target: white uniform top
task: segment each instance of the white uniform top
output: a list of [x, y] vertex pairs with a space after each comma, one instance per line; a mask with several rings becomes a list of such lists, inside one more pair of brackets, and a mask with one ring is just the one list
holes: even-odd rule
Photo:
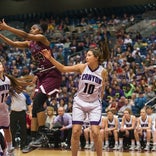
[[146, 115], [152, 119], [152, 124], [151, 128], [152, 126], [152, 131], [156, 130], [155, 125], [156, 127], [156, 122], [155, 124], [156, 120], [155, 113], [150, 114], [152, 115]]
[[97, 100], [101, 96], [102, 84], [102, 76], [101, 78], [102, 72], [105, 69], [101, 66], [97, 66], [99, 67], [97, 69], [93, 71], [87, 66], [86, 67], [83, 72], [80, 79], [78, 88], [77, 95], [81, 100], [88, 102], [93, 102]]
[[[140, 126], [143, 127], [148, 127], [148, 117], [147, 115], [145, 120], [144, 122], [140, 116], [139, 118], [140, 122]], [[147, 132], [144, 128], [143, 133], [144, 137], [146, 137], [146, 132]]]
[[7, 103], [6, 105], [6, 100], [8, 96], [9, 92], [9, 90], [11, 83], [9, 78], [5, 76], [4, 79], [5, 80], [1, 80], [0, 78], [0, 127], [2, 128], [6, 128], [4, 127], [8, 128], [10, 123], [9, 113]]
[[140, 116], [140, 120], [139, 118], [140, 121], [140, 126], [143, 127], [148, 127], [148, 117], [147, 115], [145, 120], [144, 122]]
[[4, 79], [5, 80], [1, 80], [0, 78], [0, 106], [5, 104], [7, 103], [5, 103], [8, 96], [9, 92], [10, 85], [11, 83], [9, 78], [5, 76]]
[[127, 127], [131, 127], [132, 125], [132, 116], [131, 116], [129, 121], [125, 119], [125, 121], [124, 125]]
[[112, 121], [111, 122], [108, 118], [108, 128], [112, 128], [115, 127], [115, 118], [114, 116]]

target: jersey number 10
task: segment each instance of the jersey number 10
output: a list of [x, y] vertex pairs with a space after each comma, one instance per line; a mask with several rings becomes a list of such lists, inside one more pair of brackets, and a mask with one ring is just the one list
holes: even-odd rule
[[92, 94], [94, 90], [95, 86], [96, 85], [85, 83], [85, 87], [83, 92], [88, 94]]

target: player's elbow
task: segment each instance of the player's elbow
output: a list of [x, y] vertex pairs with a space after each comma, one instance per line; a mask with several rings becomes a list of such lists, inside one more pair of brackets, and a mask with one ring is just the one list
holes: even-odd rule
[[67, 71], [65, 67], [66, 66], [62, 66], [62, 68], [60, 68], [60, 71], [64, 73], [68, 72]]

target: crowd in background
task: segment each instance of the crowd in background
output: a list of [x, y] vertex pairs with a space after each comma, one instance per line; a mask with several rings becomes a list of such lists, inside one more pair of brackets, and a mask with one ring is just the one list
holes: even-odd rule
[[[39, 23], [48, 22], [48, 30], [46, 34], [51, 42], [51, 46], [55, 59], [66, 65], [71, 65], [83, 62], [85, 62], [84, 57], [89, 47], [97, 45], [99, 40], [107, 39], [110, 47], [110, 57], [107, 62], [103, 62], [103, 66], [108, 70], [108, 81], [106, 85], [104, 98], [102, 99], [103, 113], [106, 113], [107, 110], [112, 110], [114, 114], [122, 115], [128, 107], [137, 118], [140, 114], [140, 110], [147, 104], [154, 107], [156, 103], [155, 96], [156, 98], [156, 32], [153, 32], [144, 37], [138, 30], [127, 32], [127, 28], [136, 23], [136, 16], [124, 14], [121, 18], [114, 15], [110, 17], [103, 16], [99, 17], [93, 17], [89, 15], [76, 20], [76, 22], [71, 24], [71, 20], [67, 17], [62, 19], [52, 17], [49, 19], [40, 19]], [[6, 71], [10, 74], [16, 77], [19, 77], [34, 73], [38, 70], [31, 58], [31, 52], [27, 49], [25, 50], [11, 47], [2, 42], [0, 44], [0, 57], [6, 61]], [[54, 113], [57, 114], [57, 110], [60, 106], [65, 108], [65, 112], [71, 113], [72, 109], [73, 97], [77, 90], [79, 75], [71, 73], [69, 74], [62, 74], [62, 81], [60, 91], [56, 98], [49, 97], [46, 105], [54, 107]], [[31, 94], [35, 86], [27, 86], [27, 92]], [[15, 36], [13, 40], [17, 40]], [[26, 25], [23, 29], [27, 28]]]

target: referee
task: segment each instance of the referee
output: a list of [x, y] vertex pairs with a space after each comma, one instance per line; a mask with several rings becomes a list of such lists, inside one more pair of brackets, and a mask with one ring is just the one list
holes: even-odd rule
[[13, 146], [14, 146], [15, 148], [16, 144], [15, 140], [17, 132], [20, 132], [20, 137], [21, 141], [20, 146], [22, 150], [26, 145], [27, 141], [27, 135], [26, 118], [26, 113], [28, 112], [30, 116], [31, 112], [31, 104], [32, 102], [29, 95], [25, 92], [20, 92], [22, 93], [16, 93], [16, 95], [14, 96], [9, 96], [6, 103], [10, 106], [10, 127], [12, 135]]

